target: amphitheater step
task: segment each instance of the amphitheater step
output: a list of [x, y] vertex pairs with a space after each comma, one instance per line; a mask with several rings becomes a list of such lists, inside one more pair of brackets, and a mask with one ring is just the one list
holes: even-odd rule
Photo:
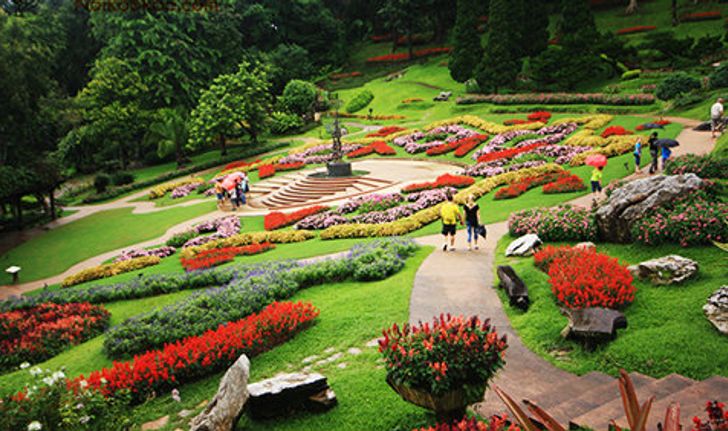
[[577, 397], [588, 391], [605, 384], [612, 383], [616, 385], [616, 379], [606, 374], [599, 372], [591, 372], [573, 381], [569, 381], [549, 389], [529, 399], [542, 408], [548, 411], [553, 407]]
[[[596, 430], [608, 429], [611, 420], [624, 416], [624, 408], [621, 398], [617, 398], [598, 407], [578, 417], [573, 417], [570, 424], [575, 427], [590, 428]], [[657, 401], [694, 384], [694, 380], [676, 374], [672, 374], [660, 379], [636, 388], [637, 398], [643, 402], [653, 395]], [[654, 414], [659, 414], [658, 412], [653, 410]]]

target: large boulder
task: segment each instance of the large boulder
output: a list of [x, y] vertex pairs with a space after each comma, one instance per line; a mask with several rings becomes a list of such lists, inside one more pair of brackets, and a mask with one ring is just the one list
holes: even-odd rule
[[536, 234], [527, 234], [518, 238], [510, 243], [505, 252], [506, 256], [531, 256], [537, 248], [542, 245], [542, 242]]
[[595, 217], [599, 234], [603, 240], [621, 243], [628, 243], [632, 241], [631, 228], [638, 220], [650, 214], [654, 209], [664, 206], [678, 198], [686, 196], [698, 189], [704, 184], [703, 180], [694, 174], [689, 174], [669, 176], [656, 175], [651, 177], [632, 181], [613, 191], [608, 200], [597, 209]]
[[709, 297], [707, 302], [703, 309], [704, 313], [710, 322], [715, 326], [717, 330], [723, 334], [728, 335], [728, 285], [724, 285], [717, 290]]
[[669, 255], [643, 262], [636, 265], [632, 265], [628, 267], [633, 276], [641, 280], [646, 280], [656, 285], [667, 285], [678, 284], [692, 277], [698, 272], [699, 266], [696, 261], [677, 255]]
[[220, 383], [218, 392], [201, 413], [190, 422], [190, 431], [232, 431], [241, 415], [249, 396], [248, 389], [248, 383], [250, 363], [246, 355], [241, 355], [231, 367], [227, 370]]

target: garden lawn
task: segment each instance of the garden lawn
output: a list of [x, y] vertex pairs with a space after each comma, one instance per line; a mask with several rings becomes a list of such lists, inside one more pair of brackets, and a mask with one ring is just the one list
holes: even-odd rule
[[[0, 258], [0, 265], [4, 268], [14, 264], [23, 268], [20, 277], [22, 283], [60, 274], [74, 264], [105, 252], [151, 239], [162, 235], [170, 228], [186, 220], [201, 216], [215, 209], [213, 201], [185, 207], [175, 208], [163, 211], [141, 214], [132, 214], [132, 208], [123, 208], [99, 212], [49, 231], [30, 240], [11, 250]], [[11, 277], [3, 272], [0, 278], [0, 284], [7, 284], [11, 282]]]
[[[274, 376], [280, 372], [292, 372], [303, 368], [302, 359], [315, 354], [325, 358], [324, 350], [331, 347], [344, 354], [343, 359], [321, 367], [315, 365], [314, 370], [325, 374], [340, 401], [339, 405], [329, 412], [320, 414], [299, 414], [280, 420], [253, 422], [244, 417], [237, 429], [255, 430], [260, 429], [300, 430], [305, 429], [358, 430], [390, 430], [398, 426], [409, 431], [409, 425], [430, 418], [426, 412], [403, 401], [385, 383], [385, 371], [378, 360], [378, 349], [364, 346], [367, 342], [381, 335], [381, 330], [395, 322], [404, 322], [408, 320], [409, 299], [416, 271], [432, 249], [423, 248], [410, 258], [401, 272], [383, 281], [368, 283], [348, 282], [331, 284], [304, 289], [292, 297], [290, 301], [309, 301], [321, 310], [317, 323], [288, 342], [251, 360], [251, 382]], [[185, 428], [187, 419], [178, 418], [177, 413], [184, 408], [199, 411], [198, 405], [215, 394], [222, 373], [200, 381], [178, 387], [182, 403], [175, 403], [167, 393], [134, 410], [135, 423], [139, 424], [170, 414], [170, 422], [163, 430], [172, 430], [178, 427]], [[74, 365], [74, 369], [87, 370], [107, 362], [98, 351], [89, 360], [87, 365]], [[351, 347], [361, 348], [362, 354], [356, 356], [345, 353]], [[339, 363], [347, 363], [346, 368], [337, 368]], [[0, 386], [5, 386], [5, 381], [0, 377]], [[78, 361], [87, 361], [82, 356]]]
[[646, 246], [638, 245], [599, 244], [596, 251], [618, 258], [622, 264], [632, 264], [669, 254], [677, 254], [699, 261], [700, 271], [697, 277], [677, 286], [656, 286], [640, 281], [633, 282], [637, 289], [635, 301], [624, 310], [629, 328], [619, 331], [616, 339], [592, 352], [586, 352], [576, 343], [562, 339], [559, 332], [567, 325], [567, 319], [561, 315], [552, 295], [547, 275], [533, 266], [533, 258], [504, 258], [505, 247], [514, 239], [507, 235], [498, 242], [495, 265], [511, 265], [528, 286], [532, 305], [526, 313], [510, 307], [503, 291], [498, 292], [513, 326], [525, 344], [530, 349], [559, 367], [578, 374], [599, 371], [614, 375], [622, 368], [659, 378], [672, 373], [678, 373], [694, 379], [702, 380], [714, 375], [728, 376], [728, 362], [720, 359], [728, 357], [728, 339], [720, 334], [703, 315], [702, 308], [708, 296], [725, 282], [726, 267], [725, 254], [715, 247], [701, 247], [683, 248], [676, 245]]

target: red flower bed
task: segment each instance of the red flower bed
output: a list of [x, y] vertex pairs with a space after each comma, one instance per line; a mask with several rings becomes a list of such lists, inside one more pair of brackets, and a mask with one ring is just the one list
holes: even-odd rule
[[403, 193], [410, 193], [447, 187], [463, 188], [472, 185], [475, 181], [472, 177], [457, 175], [445, 174], [440, 176], [433, 182], [421, 183], [417, 183], [406, 186], [402, 190]]
[[679, 19], [684, 22], [692, 22], [699, 21], [720, 19], [722, 16], [720, 11], [716, 10], [713, 11], [699, 12], [684, 14]]
[[276, 303], [268, 306], [259, 313], [251, 315], [239, 321], [226, 323], [213, 330], [166, 345], [163, 349], [151, 351], [135, 356], [133, 360], [122, 362], [114, 362], [112, 367], [91, 372], [88, 377], [80, 376], [72, 381], [71, 387], [78, 387], [84, 379], [91, 388], [99, 390], [106, 396], [111, 396], [121, 390], [130, 390], [135, 401], [142, 401], [154, 392], [161, 393], [179, 385], [213, 374], [228, 367], [242, 354], [254, 356], [288, 340], [297, 333], [311, 325], [320, 312], [310, 303]]
[[402, 131], [407, 129], [401, 127], [395, 126], [388, 126], [382, 128], [375, 132], [367, 134], [366, 137], [385, 137], [391, 134]]
[[0, 314], [0, 369], [11, 367], [25, 361], [36, 363], [52, 357], [69, 346], [80, 343], [102, 332], [109, 322], [110, 314], [104, 307], [87, 303], [73, 303], [63, 304], [45, 303], [32, 308], [7, 312]]
[[208, 268], [232, 261], [237, 256], [250, 255], [259, 254], [272, 249], [275, 247], [273, 244], [265, 242], [266, 243], [258, 243], [237, 247], [232, 247], [218, 248], [202, 251], [195, 255], [195, 257], [188, 259], [180, 258], [181, 263], [186, 271], [193, 271]]
[[566, 257], [579, 252], [579, 249], [568, 246], [563, 246], [557, 247], [549, 245], [540, 249], [534, 253], [534, 265], [541, 271], [548, 273], [552, 262], [556, 259]]
[[518, 125], [531, 123], [534, 121], [530, 121], [521, 119], [510, 119], [503, 121], [503, 124], [507, 126], [516, 125]]
[[620, 29], [616, 31], [617, 36], [618, 35], [622, 35], [638, 33], [643, 32], [651, 31], [656, 29], [656, 26], [648, 25], [643, 25], [641, 26], [636, 26], [625, 28]]
[[[408, 53], [395, 53], [367, 58], [366, 62], [372, 63], [405, 61], [410, 59]], [[452, 48], [448, 47], [439, 47], [435, 48], [427, 48], [414, 51], [413, 54], [414, 58], [418, 58], [441, 54], [450, 52]]]
[[619, 308], [633, 302], [636, 290], [632, 284], [633, 278], [628, 269], [620, 264], [616, 259], [589, 249], [581, 249], [577, 252], [568, 253], [563, 256], [554, 258], [549, 267], [548, 273], [552, 291], [560, 304], [568, 308], [575, 309], [594, 307]]
[[537, 112], [530, 113], [527, 117], [527, 119], [531, 121], [542, 122], [547, 123], [553, 115], [550, 112], [546, 111], [535, 111]]
[[621, 126], [609, 126], [602, 132], [601, 136], [602, 138], [606, 138], [610, 136], [614, 136], [629, 135], [633, 133]]
[[258, 168], [258, 173], [259, 179], [263, 179], [274, 176], [276, 171], [275, 166], [270, 164], [266, 165], [263, 165]]
[[705, 411], [709, 417], [705, 422], [696, 416], [692, 420], [693, 424], [692, 431], [728, 431], [728, 411], [724, 411], [725, 407], [725, 403], [714, 400], [712, 401], [707, 401]]
[[543, 193], [548, 194], [565, 193], [584, 190], [586, 186], [581, 178], [576, 175], [565, 175], [556, 179], [555, 181], [545, 184], [542, 189]]
[[493, 415], [486, 423], [475, 418], [463, 419], [461, 421], [453, 423], [439, 423], [433, 426], [413, 429], [412, 431], [521, 431], [520, 427], [514, 423], [508, 423], [507, 415], [499, 416]]
[[296, 162], [292, 163], [282, 164], [277, 164], [273, 165], [271, 164], [259, 166], [258, 171], [259, 179], [262, 179], [274, 176], [278, 171], [287, 171], [300, 169], [304, 167], [306, 163], [300, 162]]
[[342, 73], [337, 73], [329, 75], [330, 79], [335, 80], [350, 78], [355, 77], [362, 76], [362, 73], [358, 71], [352, 71], [354, 72]]
[[376, 141], [376, 142], [361, 148], [353, 151], [347, 154], [347, 157], [352, 158], [356, 158], [365, 156], [374, 153], [384, 156], [395, 155], [396, 151], [385, 142], [383, 141]]
[[243, 161], [238, 161], [232, 162], [226, 165], [222, 170], [223, 171], [249, 166], [251, 164], [255, 163], [260, 162], [260, 160], [256, 160], [256, 161], [251, 163]]
[[662, 125], [663, 126], [671, 124], [671, 121], [662, 119], [654, 122], [654, 124]]
[[428, 156], [435, 156], [445, 154], [460, 149], [463, 145], [466, 148], [459, 152], [459, 157], [463, 157], [469, 152], [481, 143], [488, 139], [488, 135], [483, 134], [479, 134], [473, 136], [433, 147], [425, 151]]
[[278, 211], [274, 211], [267, 214], [264, 218], [264, 229], [268, 231], [279, 229], [293, 224], [309, 216], [328, 210], [329, 208], [325, 206], [318, 205], [299, 210], [288, 214]]
[[553, 173], [549, 174], [546, 174], [534, 177], [527, 177], [522, 180], [499, 189], [496, 193], [494, 197], [495, 200], [508, 199], [514, 198], [520, 196], [528, 190], [535, 187], [555, 181], [560, 178], [569, 175], [566, 173]]
[[500, 159], [507, 158], [511, 158], [516, 156], [516, 155], [528, 152], [545, 145], [544, 143], [536, 143], [517, 148], [511, 148], [482, 155], [477, 159], [478, 163], [484, 163]]

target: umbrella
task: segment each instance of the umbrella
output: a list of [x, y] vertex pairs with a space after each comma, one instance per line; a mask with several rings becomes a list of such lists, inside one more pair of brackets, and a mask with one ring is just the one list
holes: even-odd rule
[[607, 162], [607, 160], [606, 156], [599, 154], [594, 154], [586, 157], [585, 164], [588, 165], [596, 167], [602, 167], [606, 166]]
[[236, 184], [235, 178], [232, 178], [229, 176], [225, 178], [225, 179], [222, 183], [222, 187], [229, 191], [234, 189]]
[[674, 147], [679, 146], [679, 142], [673, 139], [663, 138], [665, 139], [660, 139], [656, 141], [656, 144], [661, 147], [670, 148]]
[[245, 176], [242, 172], [235, 172], [228, 175], [227, 178], [229, 178], [233, 180], [235, 180], [240, 177], [241, 181]]

